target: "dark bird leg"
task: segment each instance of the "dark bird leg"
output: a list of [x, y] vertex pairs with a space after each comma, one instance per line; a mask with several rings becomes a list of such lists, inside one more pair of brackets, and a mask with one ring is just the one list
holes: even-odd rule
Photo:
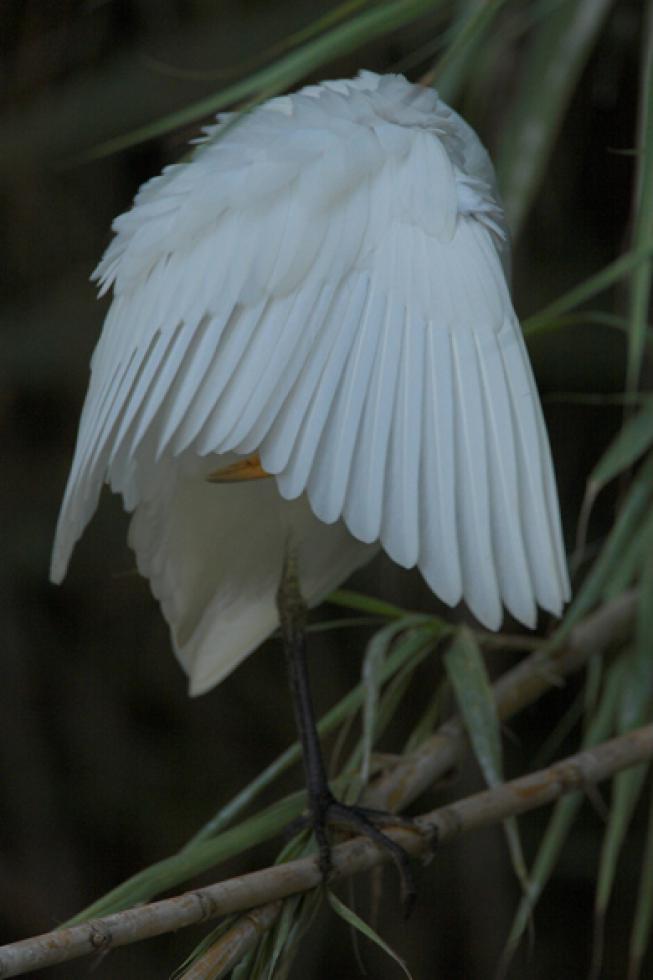
[[329, 786], [317, 729], [309, 682], [306, 649], [306, 606], [299, 587], [296, 554], [287, 545], [277, 598], [282, 638], [285, 652], [296, 722], [302, 747], [303, 759], [310, 809], [310, 820], [318, 847], [320, 868], [326, 881], [331, 870], [331, 851], [326, 829], [329, 823], [366, 836], [389, 852], [398, 870], [405, 914], [409, 914], [415, 900], [416, 891], [410, 862], [406, 851], [381, 831], [378, 826], [405, 825], [411, 823], [389, 814], [343, 804], [334, 797]]

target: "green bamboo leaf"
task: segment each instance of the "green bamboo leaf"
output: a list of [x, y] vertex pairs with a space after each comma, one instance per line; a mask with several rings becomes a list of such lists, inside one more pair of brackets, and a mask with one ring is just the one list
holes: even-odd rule
[[[490, 788], [503, 782], [502, 751], [499, 721], [492, 689], [483, 657], [474, 634], [464, 626], [459, 632], [444, 657], [446, 672], [453, 689], [475, 756]], [[504, 829], [514, 870], [518, 878], [523, 883], [526, 879], [526, 870], [515, 818], [504, 821]]]
[[226, 917], [200, 941], [186, 958], [178, 967], [174, 969], [170, 976], [170, 980], [183, 980], [183, 976], [198, 958], [208, 951], [217, 941], [221, 936], [229, 930], [238, 918], [238, 914], [233, 914]]
[[[634, 206], [633, 248], [639, 248], [653, 241], [653, 9], [649, 2], [644, 25], [637, 148], [638, 166]], [[634, 391], [638, 386], [644, 349], [653, 273], [653, 267], [650, 262], [637, 267], [631, 274], [629, 296], [629, 341], [626, 391]]]
[[[602, 846], [596, 897], [596, 911], [599, 922], [603, 919], [609, 903], [623, 843], [642, 789], [648, 768], [647, 764], [634, 767], [617, 774], [613, 781], [613, 794], [608, 822]], [[624, 672], [622, 680], [618, 710], [618, 732], [624, 733], [645, 723], [650, 716], [651, 698], [653, 694], [653, 672], [651, 668], [651, 634], [641, 635], [642, 622], [648, 629], [650, 615], [646, 609], [643, 615], [640, 607], [637, 642], [633, 650], [624, 657]]]
[[613, 791], [607, 828], [603, 838], [595, 903], [595, 924], [591, 976], [599, 976], [602, 964], [603, 946], [603, 930], [606, 913], [610, 899], [623, 843], [627, 832], [649, 768], [648, 764], [638, 766], [620, 773], [613, 779]]
[[[535, 907], [554, 870], [571, 828], [584, 799], [583, 792], [569, 794], [556, 803], [539, 847], [528, 881], [528, 886], [521, 899], [501, 959], [502, 968], [505, 972], [531, 920]], [[609, 670], [601, 699], [582, 741], [583, 748], [590, 748], [605, 740], [613, 731], [614, 721], [624, 668], [624, 661], [618, 660]]]
[[640, 532], [634, 536], [622, 554], [621, 560], [602, 594], [603, 601], [609, 601], [620, 595], [636, 581], [647, 558], [653, 549], [653, 511], [641, 528]]
[[585, 692], [581, 691], [574, 699], [569, 707], [555, 725], [530, 762], [530, 767], [534, 770], [538, 770], [550, 764], [559, 749], [583, 718], [585, 707]]
[[444, 657], [444, 664], [466, 727], [474, 753], [489, 787], [495, 786], [502, 782], [502, 753], [499, 722], [491, 685], [480, 649], [474, 636], [468, 628], [464, 627], [458, 631], [454, 640]]
[[402, 618], [409, 615], [408, 611], [390, 603], [385, 602], [372, 596], [368, 596], [351, 590], [339, 589], [331, 593], [326, 597], [325, 601], [342, 607], [359, 611], [372, 615], [379, 616], [389, 619]]
[[448, 686], [446, 680], [438, 683], [432, 698], [412, 730], [404, 747], [404, 753], [408, 754], [415, 750], [431, 735], [441, 718], [444, 693]]
[[[624, 672], [618, 716], [618, 726], [620, 733], [631, 730], [650, 720], [653, 695], [653, 672], [651, 668], [651, 638], [653, 634], [653, 551], [648, 551], [642, 577], [634, 648], [624, 659]], [[619, 773], [613, 780], [613, 795], [608, 823], [602, 846], [596, 897], [597, 929], [601, 927], [610, 899], [623, 843], [642, 789], [649, 765], [642, 765]]]
[[499, 976], [504, 976], [513, 957], [532, 918], [536, 906], [554, 870], [567, 837], [583, 801], [582, 793], [575, 793], [565, 797], [556, 804], [539, 847], [532, 871], [528, 878], [528, 887], [524, 889], [500, 961], [501, 966], [497, 972]]
[[370, 5], [375, 0], [346, 0], [330, 10], [327, 11], [307, 26], [291, 34], [277, 45], [263, 53], [269, 58], [322, 34], [329, 28], [365, 7]]
[[597, 497], [606, 485], [631, 466], [653, 445], [653, 401], [647, 400], [640, 411], [628, 419], [593, 469], [589, 477], [579, 517], [577, 539], [579, 549], [583, 549], [586, 539], [590, 516]]
[[601, 853], [595, 906], [598, 919], [602, 920], [605, 915], [610, 899], [618, 865], [618, 861], [625, 838], [649, 768], [648, 764], [643, 764], [619, 773], [613, 780], [613, 793], [607, 827], [604, 837]]
[[379, 616], [358, 616], [307, 624], [306, 631], [308, 634], [313, 633], [319, 634], [343, 629], [378, 626], [383, 625], [384, 619]]
[[377, 739], [385, 731], [395, 715], [400, 705], [417, 668], [436, 649], [439, 638], [434, 638], [427, 630], [422, 630], [419, 634], [420, 642], [416, 642], [413, 655], [394, 676], [387, 686], [380, 701], [377, 722]]
[[272, 951], [273, 937], [268, 930], [255, 946], [255, 955], [253, 961], [244, 976], [249, 980], [264, 980], [265, 975]]
[[302, 939], [309, 930], [322, 904], [323, 898], [322, 889], [317, 888], [302, 896], [298, 914], [296, 914], [289, 933], [287, 943], [283, 949], [274, 974], [270, 972], [269, 977], [274, 976], [274, 980], [284, 980], [288, 976]]
[[639, 980], [641, 975], [642, 963], [650, 942], [651, 930], [653, 922], [653, 792], [650, 797], [646, 839], [639, 880], [638, 895], [630, 942], [629, 954], [630, 958], [628, 980]]
[[266, 974], [267, 980], [272, 980], [278, 962], [286, 950], [295, 949], [289, 942], [289, 937], [293, 926], [297, 918], [301, 913], [300, 909], [303, 896], [295, 894], [284, 901], [282, 910], [270, 939], [270, 949], [266, 961]]
[[[267, 931], [256, 945], [254, 958], [243, 975], [248, 980], [269, 980], [273, 976], [278, 980], [285, 973], [284, 964], [290, 965], [296, 953], [298, 940], [297, 925], [302, 923], [317, 899], [318, 906], [321, 901], [321, 889], [315, 889], [308, 893], [291, 896], [284, 900], [282, 910], [271, 929]], [[275, 861], [277, 865], [316, 852], [314, 841], [307, 831], [303, 831], [286, 844], [278, 855]]]
[[[650, 683], [649, 677], [651, 662], [651, 644], [653, 636], [653, 549], [650, 549], [647, 554], [641, 578], [636, 635], [636, 646], [639, 669], [647, 672], [647, 683]], [[653, 516], [650, 522], [653, 523]]]
[[443, 0], [393, 0], [373, 7], [323, 33], [260, 70], [213, 94], [147, 125], [99, 144], [83, 157], [86, 161], [114, 153], [188, 125], [235, 104], [245, 103], [245, 107], [250, 107], [289, 88], [322, 65], [353, 51], [362, 45], [414, 21], [442, 5]]
[[251, 949], [234, 969], [231, 974], [230, 980], [247, 980], [252, 963], [258, 951], [258, 946]]
[[588, 492], [595, 497], [604, 486], [626, 469], [633, 465], [653, 444], [653, 401], [647, 401], [637, 414], [628, 419], [592, 471], [588, 483]]
[[380, 948], [397, 963], [409, 980], [413, 979], [404, 960], [363, 920], [352, 910], [342, 902], [332, 891], [328, 889], [327, 894], [329, 902], [333, 910], [350, 926], [355, 929]]
[[[353, 750], [343, 769], [344, 774], [351, 773], [345, 793], [345, 802], [355, 802], [369, 780], [370, 760], [374, 744], [382, 735], [392, 718], [416, 668], [423, 659], [437, 644], [438, 640], [430, 622], [420, 623], [421, 617], [417, 617], [417, 624], [411, 629], [404, 628], [405, 635], [394, 642], [399, 624], [395, 623], [386, 628], [394, 655], [401, 658], [402, 666], [394, 673], [382, 698], [378, 701], [378, 691], [384, 680], [383, 674], [385, 663], [381, 662], [378, 669], [378, 687], [374, 688], [375, 682], [371, 681], [370, 701], [364, 704], [363, 735]], [[377, 655], [372, 642], [367, 649], [374, 660]]]
[[125, 881], [70, 920], [67, 924], [72, 925], [146, 901], [161, 892], [169, 889], [237, 854], [277, 835], [300, 814], [305, 803], [305, 792], [301, 791], [273, 804], [251, 818], [213, 838], [202, 841], [152, 865]]
[[653, 489], [653, 457], [645, 462], [634, 479], [614, 526], [611, 531], [601, 552], [567, 612], [563, 621], [551, 639], [542, 649], [546, 653], [560, 645], [579, 621], [594, 605], [609, 586], [611, 580], [619, 567], [623, 553], [640, 529], [642, 519], [648, 515]]
[[468, 0], [459, 19], [454, 40], [447, 48], [445, 53], [438, 63], [435, 70], [435, 84], [441, 97], [448, 102], [454, 102], [464, 81], [468, 75], [480, 47], [484, 42], [499, 11], [505, 6], [507, 0]]
[[437, 642], [426, 628], [414, 631], [403, 640], [401, 645], [406, 657], [404, 665], [393, 677], [379, 701], [372, 732], [373, 744], [362, 738], [354, 748], [343, 772], [354, 773], [347, 786], [345, 802], [355, 802], [368, 782], [370, 771], [370, 758], [367, 764], [367, 774], [365, 775], [361, 761], [364, 751], [372, 751], [373, 745], [380, 739], [393, 718], [408, 688], [418, 665], [437, 647]]
[[242, 77], [245, 73], [255, 69], [316, 36], [324, 33], [326, 29], [350, 16], [362, 8], [371, 4], [375, 0], [346, 0], [310, 23], [251, 55], [240, 60], [237, 65], [201, 70], [197, 70], [173, 66], [167, 62], [143, 53], [142, 60], [156, 72], [167, 77], [193, 81], [224, 80], [236, 77]]
[[527, 338], [552, 327], [558, 319], [576, 307], [611, 287], [639, 266], [650, 261], [653, 251], [653, 243], [649, 242], [641, 248], [629, 251], [567, 292], [537, 313], [525, 319], [522, 324], [523, 332]]
[[647, 398], [639, 393], [629, 394], [625, 392], [609, 393], [557, 391], [546, 393], [542, 398], [546, 403], [555, 402], [563, 402], [569, 404], [574, 404], [599, 407], [614, 406], [622, 407], [627, 406], [637, 407], [647, 402]]
[[[604, 326], [627, 335], [629, 323], [626, 317], [600, 310], [584, 309], [578, 312], [563, 314], [548, 321], [539, 322], [540, 313], [524, 321], [529, 327], [529, 336], [538, 333], [564, 329], [571, 327], [580, 327], [588, 325]], [[647, 339], [650, 343], [652, 338], [648, 335]], [[535, 329], [531, 326], [535, 319]]]
[[497, 163], [498, 178], [510, 225], [516, 238], [547, 167], [552, 148], [578, 79], [612, 4], [612, 0], [569, 0], [552, 6], [536, 32], [518, 88], [518, 96], [510, 113], [500, 141], [501, 150]]
[[586, 666], [585, 681], [582, 691], [585, 718], [583, 728], [584, 738], [592, 721], [595, 718], [599, 704], [605, 675], [606, 665], [603, 657], [599, 655], [592, 655]]
[[[647, 722], [651, 713], [653, 698], [652, 644], [653, 632], [653, 548], [647, 552], [641, 577], [634, 648], [629, 657], [625, 658], [627, 676], [624, 686], [619, 715], [619, 727], [622, 732], [631, 730]], [[653, 525], [653, 514], [649, 523]]]
[[383, 668], [389, 649], [399, 632], [403, 630], [404, 620], [399, 620], [378, 631], [368, 644], [364, 656], [362, 670], [362, 683], [364, 691], [362, 753], [360, 773], [362, 787], [368, 784], [370, 772], [370, 760], [375, 738], [377, 709]]

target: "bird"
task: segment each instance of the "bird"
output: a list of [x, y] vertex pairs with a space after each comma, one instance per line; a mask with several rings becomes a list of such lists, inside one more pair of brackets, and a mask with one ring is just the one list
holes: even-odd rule
[[50, 578], [62, 582], [75, 544], [94, 513], [105, 481], [131, 512], [128, 540], [170, 627], [173, 647], [195, 696], [215, 687], [277, 628], [276, 590], [287, 536], [291, 533], [305, 599], [314, 606], [380, 550], [405, 569], [417, 567], [434, 595], [452, 608], [462, 601], [486, 629], [499, 630], [505, 612], [532, 629], [540, 608], [558, 617], [570, 593], [553, 464], [538, 393], [510, 290], [510, 241], [491, 160], [475, 132], [435, 91], [396, 75], [361, 71], [355, 78], [327, 81], [270, 100], [243, 114], [223, 114], [203, 130], [191, 156], [143, 184], [132, 206], [113, 223], [114, 237], [92, 277], [112, 299], [94, 355], [74, 456], [56, 529]]

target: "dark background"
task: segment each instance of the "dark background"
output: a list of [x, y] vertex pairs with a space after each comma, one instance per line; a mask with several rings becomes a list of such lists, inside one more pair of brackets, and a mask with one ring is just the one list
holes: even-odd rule
[[[146, 583], [136, 575], [125, 541], [127, 518], [108, 494], [75, 554], [69, 576], [61, 589], [47, 583], [49, 552], [87, 378], [87, 366], [107, 305], [96, 301], [89, 275], [108, 243], [111, 219], [127, 207], [140, 183], [180, 156], [195, 127], [93, 162], [74, 162], [91, 145], [200, 98], [248, 69], [256, 55], [330, 6], [304, 2], [45, 2], [5, 2], [0, 7], [1, 100], [0, 105], [0, 396], [2, 560], [0, 564], [0, 941], [7, 941], [50, 929], [133, 872], [173, 851], [295, 737], [280, 647], [272, 640], [219, 687], [196, 701], [187, 699], [185, 678], [171, 654], [167, 630]], [[514, 257], [514, 284], [518, 311], [525, 316], [616, 256], [626, 240], [632, 187], [632, 143], [637, 99], [638, 3], [617, 3], [575, 94], [550, 165]], [[499, 831], [473, 835], [445, 849], [421, 876], [419, 907], [408, 924], [402, 923], [388, 872], [383, 935], [409, 962], [415, 978], [491, 977], [519, 895]], [[549, 422], [567, 534], [571, 544], [586, 475], [620, 418], [615, 407], [579, 406], [556, 397], [561, 392], [619, 390], [623, 374], [623, 340], [589, 326], [534, 343], [532, 352]], [[601, 820], [588, 806], [536, 915], [535, 946], [516, 963], [512, 977], [563, 978], [585, 975], [591, 944], [591, 911]], [[340, 698], [356, 679], [366, 633], [358, 630], [316, 638], [313, 644], [314, 682], [321, 710]], [[119, 950], [92, 967], [95, 977], [165, 978], [203, 934], [197, 930]], [[351, 976], [358, 971], [345, 927], [326, 912], [305, 943], [296, 976]], [[520, 772], [573, 696], [569, 689], [548, 697], [515, 721], [508, 744], [511, 773]], [[360, 67], [390, 71], [425, 40], [428, 22], [391, 36], [325, 68], [319, 77], [353, 75]], [[605, 978], [622, 976], [637, 853], [634, 841], [623, 860], [606, 949]], [[434, 608], [419, 576], [398, 572], [382, 557], [353, 584], [411, 608]], [[502, 93], [519, 84], [521, 39], [481, 117], [462, 105], [493, 152], [502, 112]], [[473, 790], [481, 782], [471, 762], [448, 789], [433, 793], [425, 805]], [[372, 976], [398, 976], [396, 966], [366, 947], [365, 956]], [[521, 824], [531, 853], [546, 815], [536, 813]], [[85, 977], [92, 965], [83, 960], [51, 971], [52, 977]], [[266, 848], [229, 866], [228, 872], [252, 868], [275, 853]], [[609, 499], [600, 505], [595, 534], [610, 514]], [[413, 61], [407, 74], [416, 79], [430, 62]], [[279, 789], [298, 786], [296, 772]]]

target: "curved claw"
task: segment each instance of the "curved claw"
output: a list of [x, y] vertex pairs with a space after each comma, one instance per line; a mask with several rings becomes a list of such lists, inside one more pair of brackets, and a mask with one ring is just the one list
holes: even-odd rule
[[310, 826], [314, 833], [318, 847], [319, 865], [324, 882], [328, 881], [332, 870], [331, 849], [327, 834], [327, 826], [331, 825], [348, 831], [355, 835], [366, 836], [378, 846], [388, 851], [397, 869], [400, 881], [401, 899], [405, 919], [409, 917], [415, 905], [417, 893], [413, 872], [408, 852], [383, 832], [380, 827], [400, 827], [412, 830], [422, 835], [422, 830], [412, 820], [383, 811], [342, 803], [330, 793], [321, 794], [319, 799], [310, 801], [312, 813], [300, 816], [287, 827], [283, 836], [287, 837]]
[[400, 818], [396, 818], [391, 814], [343, 804], [333, 798], [326, 815], [326, 821], [344, 826], [363, 836], [367, 837], [380, 847], [388, 851], [396, 867], [400, 881], [400, 889], [404, 918], [408, 919], [413, 909], [418, 895], [409, 856], [405, 849], [381, 831], [377, 823], [386, 826], [408, 825], [410, 821]]

